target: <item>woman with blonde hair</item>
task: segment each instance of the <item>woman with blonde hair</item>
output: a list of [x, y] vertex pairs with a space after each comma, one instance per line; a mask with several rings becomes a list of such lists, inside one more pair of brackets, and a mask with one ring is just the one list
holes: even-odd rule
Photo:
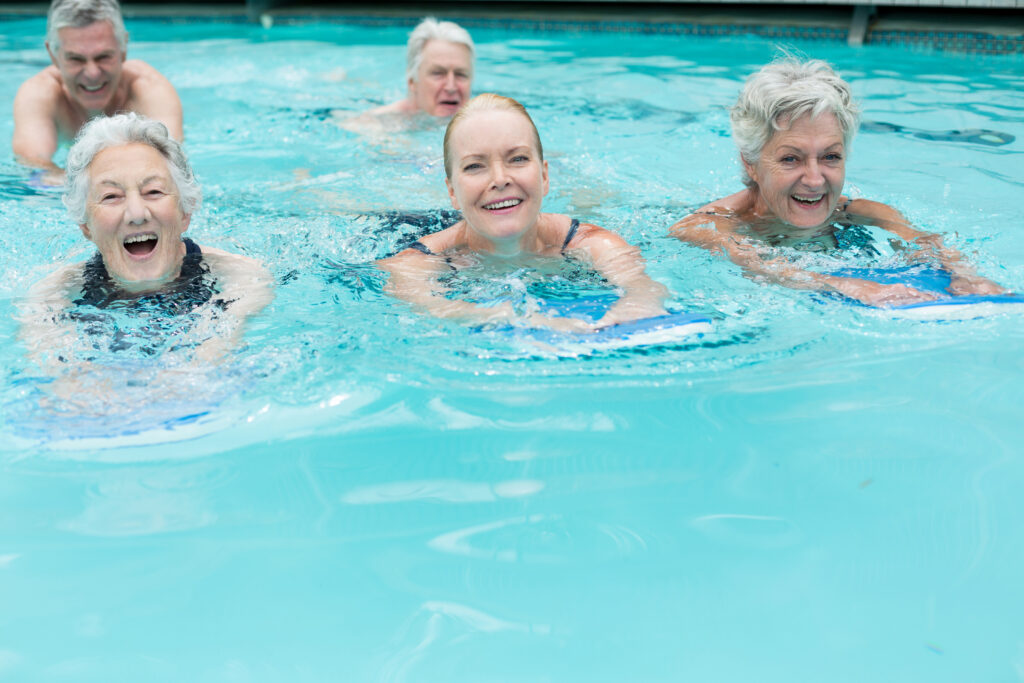
[[[610, 231], [563, 214], [543, 213], [542, 202], [549, 189], [548, 167], [537, 129], [524, 107], [515, 100], [495, 94], [481, 94], [457, 112], [448, 125], [444, 139], [444, 162], [448, 192], [453, 207], [462, 213], [462, 221], [423, 238], [392, 257], [378, 263], [389, 274], [388, 293], [418, 305], [437, 317], [461, 319], [471, 322], [513, 322], [568, 331], [587, 331], [622, 322], [662, 315], [666, 289], [647, 276], [638, 250]], [[594, 322], [551, 314], [542, 308], [505, 301], [475, 301], [454, 295], [449, 275], [457, 271], [479, 267], [490, 273], [529, 270], [543, 277], [568, 257], [587, 266], [621, 293], [617, 300]]]

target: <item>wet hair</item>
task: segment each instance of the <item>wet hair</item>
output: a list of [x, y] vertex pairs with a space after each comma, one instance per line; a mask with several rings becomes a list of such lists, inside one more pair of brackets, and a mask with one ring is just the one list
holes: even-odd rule
[[46, 42], [51, 51], [56, 53], [60, 47], [58, 31], [64, 28], [83, 28], [96, 22], [109, 21], [112, 25], [115, 37], [121, 50], [125, 52], [128, 36], [125, 29], [118, 0], [53, 0], [47, 15], [47, 23]]
[[165, 158], [171, 178], [177, 190], [179, 207], [184, 214], [193, 214], [201, 204], [202, 192], [180, 143], [172, 138], [164, 124], [135, 113], [127, 113], [109, 117], [98, 117], [93, 119], [82, 128], [69, 151], [66, 164], [66, 180], [63, 201], [76, 225], [88, 222], [88, 196], [91, 182], [89, 167], [97, 155], [105, 149], [136, 143], [148, 145], [156, 150]]
[[[858, 126], [860, 113], [857, 103], [853, 100], [850, 87], [824, 60], [804, 60], [787, 55], [776, 59], [748, 77], [735, 105], [731, 110], [732, 134], [743, 160], [752, 165], [756, 164], [765, 145], [777, 131], [788, 129], [792, 122], [806, 115], [815, 118], [825, 113], [833, 113], [840, 127], [845, 146], [849, 147]], [[744, 168], [743, 179], [748, 186], [755, 185]]]
[[463, 45], [469, 49], [471, 65], [475, 56], [475, 47], [469, 33], [457, 24], [449, 21], [439, 21], [432, 17], [427, 17], [420, 22], [410, 34], [407, 45], [407, 68], [406, 75], [408, 80], [416, 81], [419, 68], [422, 61], [422, 53], [427, 43], [431, 40], [439, 40]]
[[532, 119], [523, 105], [517, 101], [511, 98], [491, 93], [482, 93], [472, 98], [467, 104], [460, 108], [448, 123], [445, 133], [443, 145], [443, 154], [446, 177], [451, 180], [453, 162], [451, 147], [451, 138], [454, 130], [460, 123], [474, 113], [486, 111], [508, 111], [518, 113], [525, 117], [530, 125], [540, 160], [543, 161], [543, 150], [538, 131]]

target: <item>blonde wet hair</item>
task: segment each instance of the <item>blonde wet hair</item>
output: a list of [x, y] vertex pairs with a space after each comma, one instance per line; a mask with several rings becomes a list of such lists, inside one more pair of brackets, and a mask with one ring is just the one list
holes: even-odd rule
[[444, 135], [443, 150], [444, 165], [447, 179], [451, 180], [453, 161], [451, 147], [451, 139], [453, 132], [462, 121], [476, 113], [488, 111], [507, 111], [522, 114], [530, 124], [540, 161], [543, 161], [543, 150], [538, 131], [532, 119], [524, 106], [515, 99], [491, 93], [483, 93], [474, 97], [465, 105], [457, 111], [448, 124]]

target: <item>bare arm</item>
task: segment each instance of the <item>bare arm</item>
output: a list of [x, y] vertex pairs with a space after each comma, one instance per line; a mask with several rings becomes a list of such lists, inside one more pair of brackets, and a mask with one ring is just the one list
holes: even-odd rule
[[670, 232], [680, 240], [725, 255], [742, 268], [747, 275], [794, 289], [835, 292], [873, 306], [891, 306], [935, 299], [935, 295], [901, 284], [882, 284], [869, 280], [831, 275], [803, 269], [782, 258], [765, 257], [762, 245], [735, 232], [736, 220], [728, 216], [711, 215], [698, 212], [686, 217], [671, 227]]
[[196, 350], [196, 357], [203, 361], [213, 361], [223, 356], [240, 341], [244, 326], [248, 318], [258, 313], [273, 300], [273, 279], [268, 270], [256, 259], [203, 246], [204, 261], [210, 265], [211, 270], [222, 285], [218, 297], [227, 303], [221, 316], [211, 316], [209, 322], [212, 329], [197, 328], [192, 333], [207, 337]]
[[68, 293], [72, 287], [71, 283], [81, 273], [81, 264], [66, 266], [51, 274], [32, 287], [26, 297], [17, 302], [19, 328], [18, 337], [27, 350], [30, 359], [52, 375], [64, 363], [72, 361], [77, 332], [74, 326], [61, 318], [61, 313], [71, 305]]
[[575, 240], [573, 248], [587, 252], [595, 270], [612, 284], [623, 290], [623, 294], [595, 325], [599, 327], [666, 314], [663, 304], [668, 293], [666, 288], [646, 275], [644, 262], [638, 249], [628, 243], [615, 233], [591, 224], [583, 224], [584, 236]]
[[850, 220], [858, 223], [874, 225], [895, 234], [911, 245], [917, 248], [917, 257], [922, 260], [932, 258], [951, 274], [950, 293], [961, 295], [970, 294], [989, 295], [1006, 293], [1003, 288], [987, 279], [977, 275], [975, 269], [958, 250], [945, 245], [940, 235], [921, 231], [912, 227], [907, 219], [897, 210], [885, 204], [862, 199], [852, 200], [847, 210]]
[[551, 317], [538, 313], [520, 317], [509, 303], [503, 302], [493, 306], [486, 306], [465, 301], [446, 298], [444, 288], [438, 280], [441, 273], [448, 271], [448, 266], [440, 257], [424, 254], [412, 249], [407, 249], [394, 256], [378, 261], [377, 266], [390, 275], [385, 288], [386, 293], [422, 308], [435, 317], [477, 323], [522, 322], [532, 326], [542, 326], [561, 331], [589, 331], [593, 327], [584, 321], [572, 318]]
[[14, 131], [12, 142], [12, 150], [19, 161], [25, 165], [50, 171], [61, 178], [54, 178], [56, 185], [63, 181], [63, 171], [52, 162], [52, 158], [57, 149], [59, 141], [56, 108], [58, 100], [61, 96], [59, 83], [44, 70], [23, 83], [16, 94], [13, 107]]

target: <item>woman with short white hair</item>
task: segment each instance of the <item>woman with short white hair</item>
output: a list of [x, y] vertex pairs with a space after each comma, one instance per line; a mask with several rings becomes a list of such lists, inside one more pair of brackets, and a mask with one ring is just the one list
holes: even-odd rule
[[848, 84], [823, 60], [802, 60], [788, 56], [773, 61], [748, 78], [731, 113], [733, 136], [740, 154], [745, 190], [704, 206], [670, 228], [678, 239], [715, 251], [723, 252], [749, 274], [792, 288], [835, 292], [870, 305], [898, 305], [934, 299], [938, 295], [901, 284], [884, 284], [859, 278], [809, 271], [782, 257], [765, 255], [764, 245], [819, 251], [839, 248], [843, 230], [856, 226], [876, 226], [895, 234], [914, 250], [914, 259], [935, 261], [950, 274], [949, 294], [999, 294], [1003, 288], [977, 275], [957, 250], [944, 246], [939, 236], [914, 229], [896, 209], [882, 203], [844, 196], [846, 162], [861, 115]]
[[[172, 138], [163, 123], [132, 113], [97, 118], [84, 127], [68, 153], [64, 201], [73, 220], [84, 236], [97, 246], [97, 253], [87, 262], [68, 265], [47, 278], [34, 289], [29, 304], [45, 308], [29, 321], [28, 337], [46, 338], [39, 325], [63, 325], [94, 318], [96, 309], [146, 310], [146, 315], [168, 320], [186, 314], [228, 323], [220, 329], [232, 337], [245, 317], [263, 308], [270, 299], [270, 278], [258, 260], [195, 244], [184, 235], [201, 203], [201, 189], [180, 143]], [[207, 340], [206, 349], [222, 346], [223, 334]]]

